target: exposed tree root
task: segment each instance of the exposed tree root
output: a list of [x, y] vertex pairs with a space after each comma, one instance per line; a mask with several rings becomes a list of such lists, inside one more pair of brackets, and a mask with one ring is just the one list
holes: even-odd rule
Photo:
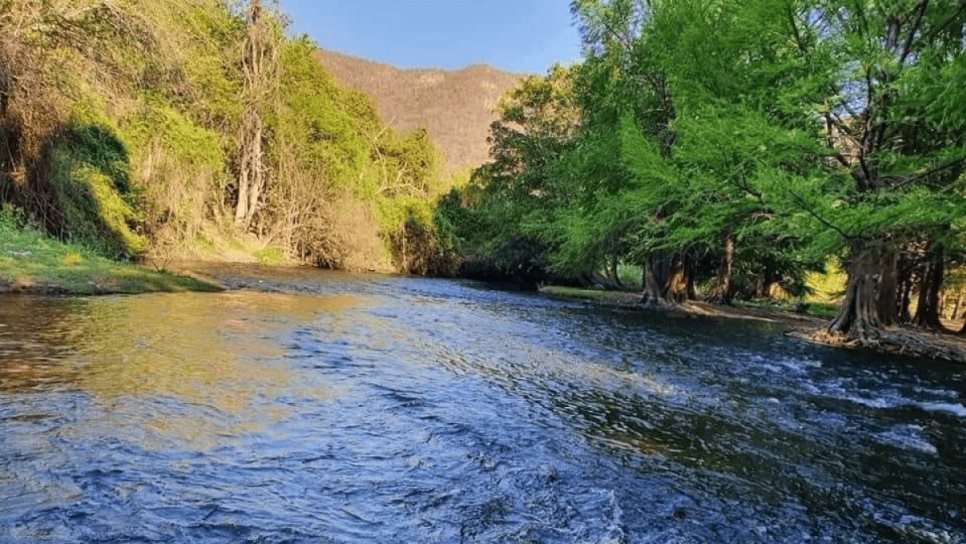
[[643, 308], [647, 311], [658, 312], [672, 318], [707, 318], [747, 320], [773, 324], [787, 329], [786, 336], [825, 346], [849, 349], [863, 349], [873, 352], [916, 358], [924, 358], [962, 363], [966, 363], [966, 333], [955, 333], [964, 325], [957, 322], [947, 322], [947, 332], [937, 333], [919, 329], [893, 327], [864, 329], [865, 333], [860, 335], [857, 330], [850, 335], [828, 331], [826, 320], [817, 317], [773, 309], [715, 305], [699, 301], [688, 301], [681, 303], [653, 300], [644, 300], [629, 293], [612, 293], [605, 297], [592, 300], [597, 304], [630, 308]]
[[939, 334], [900, 328], [880, 329], [875, 335], [850, 336], [836, 333], [823, 329], [815, 330], [798, 329], [785, 333], [789, 336], [818, 344], [847, 349], [865, 349], [879, 353], [917, 358], [927, 358], [960, 363], [966, 363], [966, 341], [957, 338], [953, 335]]

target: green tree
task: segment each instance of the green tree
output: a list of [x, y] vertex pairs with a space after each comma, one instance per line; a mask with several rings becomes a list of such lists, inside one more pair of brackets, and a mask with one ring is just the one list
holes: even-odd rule
[[[945, 250], [961, 240], [964, 183], [963, 170], [965, 156], [962, 102], [956, 104], [955, 78], [962, 74], [965, 10], [958, 3], [919, 1], [881, 2], [804, 2], [790, 5], [788, 34], [817, 77], [824, 95], [813, 112], [822, 119], [829, 147], [840, 172], [851, 182], [813, 193], [819, 197], [796, 197], [802, 209], [817, 221], [816, 228], [834, 231], [848, 252], [848, 284], [845, 300], [829, 330], [863, 342], [875, 342], [882, 328], [897, 322], [900, 311], [897, 264], [900, 252], [920, 237], [926, 240], [932, 272], [923, 276], [919, 289], [926, 294], [922, 308], [935, 313], [931, 298], [937, 292]], [[920, 322], [933, 322], [931, 315]]]

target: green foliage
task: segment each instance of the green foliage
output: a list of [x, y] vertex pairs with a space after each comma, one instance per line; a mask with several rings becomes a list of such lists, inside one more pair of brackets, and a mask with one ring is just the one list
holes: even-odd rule
[[165, 100], [148, 96], [144, 99], [142, 107], [137, 110], [135, 114], [124, 120], [124, 130], [131, 147], [142, 153], [148, 152], [152, 145], [159, 145], [165, 154], [172, 157], [182, 164], [189, 167], [204, 167], [215, 169], [222, 167], [225, 160], [218, 133], [197, 124]]
[[140, 197], [137, 203], [145, 234], [155, 249], [160, 249], [162, 245], [191, 240], [201, 228], [211, 209], [217, 205], [228, 184], [227, 160], [219, 134], [192, 121], [185, 112], [178, 110], [174, 104], [158, 95], [142, 97], [140, 107], [122, 120], [121, 125], [132, 150], [132, 161], [136, 172], [135, 181]]
[[7, 233], [11, 233], [20, 230], [30, 228], [29, 219], [24, 211], [9, 204], [0, 206], [0, 231]]
[[70, 124], [61, 138], [53, 143], [46, 153], [50, 174], [49, 183], [55, 195], [59, 216], [56, 222], [71, 240], [88, 246], [111, 258], [130, 258], [146, 250], [147, 241], [134, 230], [139, 219], [134, 207], [137, 195], [131, 183], [129, 158], [127, 148], [110, 125], [87, 119], [80, 113]]
[[639, 291], [644, 287], [642, 286], [643, 268], [640, 266], [621, 263], [618, 266], [618, 278], [623, 286], [627, 289], [635, 291]]
[[[351, 228], [359, 233], [373, 231], [379, 239], [367, 241], [367, 248], [381, 243], [397, 269], [422, 273], [434, 271], [434, 266], [408, 266], [414, 262], [429, 262], [437, 245], [431, 219], [433, 201], [446, 185], [440, 173], [440, 157], [426, 131], [419, 129], [407, 134], [399, 134], [382, 123], [370, 98], [356, 91], [339, 87], [315, 58], [315, 45], [304, 36], [285, 43], [282, 51], [281, 106], [269, 120], [271, 135], [271, 156], [278, 173], [263, 219], [299, 223], [299, 234], [290, 242], [297, 247], [306, 239], [328, 238], [330, 247], [345, 239], [340, 233], [318, 233], [319, 229]], [[354, 201], [370, 212], [354, 219], [325, 216], [338, 215], [329, 206], [330, 201]], [[325, 262], [348, 267], [343, 257], [332, 257], [361, 250], [346, 243], [345, 247], [325, 249]], [[407, 245], [407, 257], [401, 257], [403, 241], [414, 236], [422, 241]], [[376, 262], [383, 256], [369, 254], [367, 268], [385, 267]], [[302, 214], [293, 220], [289, 211], [295, 206]], [[311, 222], [318, 226], [306, 229], [300, 226]], [[359, 222], [371, 223], [363, 229]], [[417, 257], [414, 252], [430, 252]], [[276, 224], [278, 229], [292, 228]]]
[[[805, 296], [809, 279], [829, 261], [844, 258], [860, 241], [890, 245], [906, 259], [919, 260], [926, 244], [943, 245], [954, 263], [962, 261], [966, 210], [966, 112], [959, 80], [965, 75], [962, 35], [966, 14], [951, 3], [734, 0], [686, 0], [648, 3], [629, 0], [579, 0], [571, 3], [588, 53], [581, 64], [526, 81], [504, 98], [501, 120], [491, 132], [493, 161], [476, 172], [472, 185], [444, 200], [441, 219], [464, 252], [510, 267], [536, 261], [552, 272], [581, 276], [603, 271], [616, 262], [641, 264], [654, 254], [687, 256], [692, 281], [711, 286], [724, 259], [724, 240], [735, 243], [731, 282], [738, 292], [754, 297], [776, 282], [788, 293]], [[503, 256], [531, 250], [515, 263]]]
[[278, 249], [273, 247], [266, 247], [255, 252], [254, 257], [261, 263], [271, 265], [280, 264], [284, 262], [284, 253]]
[[225, 148], [230, 147], [237, 108], [238, 72], [231, 57], [242, 25], [218, 0], [190, 0], [186, 2], [127, 2], [116, 5], [95, 4], [79, 10], [65, 2], [22, 3], [11, 7], [16, 16], [0, 20], [0, 27], [18, 21], [17, 26], [0, 28], [0, 64], [12, 72], [15, 83], [5, 96], [6, 109], [0, 113], [0, 121], [14, 138], [6, 147], [12, 151], [11, 164], [25, 168], [24, 181], [2, 196], [27, 208], [53, 234], [76, 241], [112, 258], [132, 258], [158, 249], [163, 241], [192, 236], [208, 213], [223, 200], [224, 175], [228, 170]]
[[315, 46], [305, 36], [284, 44], [282, 52], [281, 108], [270, 122], [275, 142], [272, 150], [279, 155], [275, 160], [282, 162], [282, 153], [288, 154], [284, 159], [292, 162], [292, 168], [307, 172], [330, 185], [341, 188], [349, 188], [357, 181], [369, 158], [371, 148], [366, 138], [369, 133], [376, 134], [378, 121], [374, 107], [360, 94], [340, 89], [313, 56]]
[[570, 69], [554, 65], [545, 78], [529, 77], [504, 97], [499, 106], [500, 120], [493, 125], [491, 139], [493, 160], [476, 171], [466, 186], [445, 196], [441, 201], [436, 223], [449, 233], [455, 245], [467, 260], [467, 271], [474, 275], [494, 279], [514, 279], [530, 286], [550, 273], [548, 242], [558, 236], [557, 224], [550, 219], [557, 210], [564, 210], [563, 203], [574, 196], [561, 191], [566, 173], [558, 159], [568, 146], [568, 139], [577, 127], [580, 112], [574, 102]]
[[197, 124], [216, 131], [227, 143], [235, 138], [232, 129], [241, 112], [241, 102], [237, 99], [241, 92], [240, 76], [237, 65], [231, 57], [243, 30], [242, 22], [228, 11], [204, 2], [180, 2], [173, 5], [157, 5], [159, 19], [164, 18], [171, 28], [177, 28], [182, 31], [169, 34], [176, 43], [167, 50], [180, 53], [180, 71], [190, 92], [181, 95], [175, 94], [171, 97]]

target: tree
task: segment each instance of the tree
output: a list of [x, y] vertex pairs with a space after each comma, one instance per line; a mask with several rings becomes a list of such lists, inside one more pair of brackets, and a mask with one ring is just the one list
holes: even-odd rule
[[238, 180], [234, 216], [236, 225], [247, 230], [258, 208], [266, 182], [267, 169], [264, 148], [264, 130], [263, 113], [266, 108], [274, 106], [278, 90], [279, 52], [281, 41], [281, 31], [279, 18], [263, 7], [260, 0], [250, 0], [247, 10], [247, 31], [242, 48], [241, 64], [243, 77], [244, 110], [242, 115], [238, 138], [239, 145], [237, 161]]
[[500, 197], [478, 200], [473, 225], [491, 224], [493, 245], [524, 247], [523, 239], [539, 241], [535, 248], [550, 270], [587, 276], [625, 261], [642, 265], [645, 301], [671, 305], [695, 296], [698, 283], [706, 283], [708, 301], [728, 304], [737, 293], [765, 293], [778, 281], [790, 293], [803, 294], [805, 271], [821, 269], [829, 259], [844, 262], [850, 278], [843, 305], [830, 330], [864, 342], [874, 342], [882, 328], [898, 322], [915, 291], [920, 296], [918, 323], [936, 328], [944, 270], [963, 254], [964, 181], [966, 112], [962, 87], [953, 83], [966, 75], [962, 41], [965, 7], [918, 0], [887, 2], [828, 0], [677, 0], [673, 2], [622, 0], [577, 0], [571, 4], [586, 47], [584, 62], [568, 70], [577, 121], [563, 137], [535, 138], [511, 125], [494, 126], [494, 162], [478, 172], [479, 194]]
[[[902, 245], [924, 231], [935, 248], [953, 234], [947, 225], [964, 210], [949, 197], [961, 193], [964, 159], [962, 114], [950, 110], [949, 97], [934, 88], [952, 86], [951, 75], [962, 68], [963, 28], [966, 12], [960, 4], [922, 0], [913, 2], [806, 2], [789, 11], [790, 32], [801, 54], [817, 69], [826, 92], [821, 113], [834, 160], [853, 182], [834, 198], [840, 205], [828, 208], [827, 226], [839, 232], [848, 252], [848, 283], [844, 303], [828, 330], [865, 342], [875, 342], [882, 328], [898, 321], [897, 258]], [[934, 265], [931, 280], [942, 278]], [[809, 206], [809, 212], [816, 216], [820, 212]]]
[[553, 220], [554, 213], [576, 196], [569, 192], [561, 161], [570, 147], [579, 123], [579, 111], [573, 101], [572, 78], [569, 69], [554, 65], [545, 77], [528, 77], [503, 97], [498, 108], [501, 117], [491, 125], [491, 160], [473, 172], [469, 186], [450, 197], [446, 221], [456, 226], [455, 235], [477, 276], [513, 280], [531, 290], [548, 275], [547, 255], [558, 223]]

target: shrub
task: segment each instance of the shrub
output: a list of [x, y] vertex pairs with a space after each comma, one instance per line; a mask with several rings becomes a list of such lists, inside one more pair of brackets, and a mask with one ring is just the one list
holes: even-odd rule
[[128, 151], [111, 126], [97, 121], [85, 122], [78, 119], [72, 121], [62, 136], [49, 144], [45, 154], [49, 185], [56, 197], [57, 226], [68, 238], [85, 245], [108, 257], [117, 258], [130, 258], [138, 256], [147, 249], [147, 240], [136, 231], [139, 219], [134, 207], [137, 195], [131, 184]]

